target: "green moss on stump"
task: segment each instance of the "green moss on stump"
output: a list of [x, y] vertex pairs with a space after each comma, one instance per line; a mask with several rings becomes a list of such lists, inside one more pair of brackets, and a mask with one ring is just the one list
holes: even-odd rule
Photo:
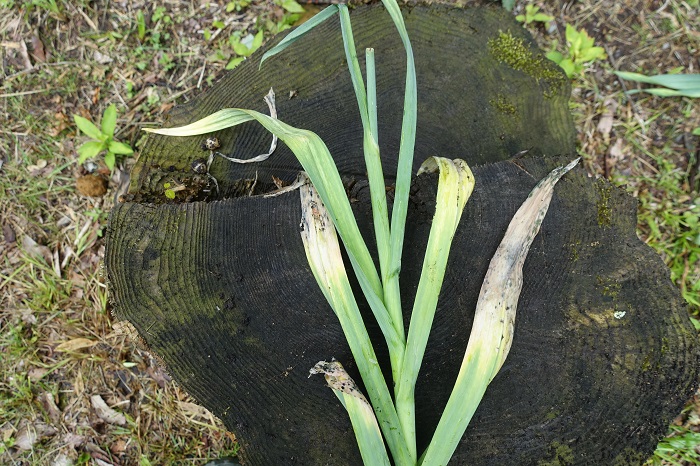
[[552, 456], [552, 460], [541, 460], [536, 464], [539, 466], [565, 466], [573, 464], [574, 460], [573, 450], [568, 446], [556, 441], [550, 445], [550, 455]]
[[552, 97], [552, 90], [563, 88], [565, 81], [565, 77], [561, 71], [543, 55], [536, 55], [527, 45], [523, 39], [514, 37], [509, 31], [504, 32], [500, 31], [498, 37], [489, 40], [488, 43], [489, 52], [500, 62], [504, 63], [514, 69], [525, 73], [539, 82], [544, 81], [550, 88], [549, 93], [545, 93], [545, 96]]
[[503, 114], [513, 116], [517, 115], [517, 109], [515, 105], [504, 95], [499, 93], [496, 98], [489, 101], [490, 105], [494, 107], [498, 111]]

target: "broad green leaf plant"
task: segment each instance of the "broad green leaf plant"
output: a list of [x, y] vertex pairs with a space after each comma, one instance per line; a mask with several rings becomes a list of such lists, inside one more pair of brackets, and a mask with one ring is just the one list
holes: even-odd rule
[[[474, 188], [475, 179], [466, 161], [441, 157], [428, 157], [416, 174], [438, 173], [436, 209], [429, 235], [420, 279], [408, 329], [404, 328], [399, 279], [410, 186], [412, 177], [417, 115], [417, 90], [415, 66], [411, 45], [397, 0], [382, 0], [404, 44], [407, 61], [403, 118], [393, 208], [389, 218], [379, 144], [374, 49], [365, 50], [365, 72], [363, 76], [355, 47], [348, 7], [333, 4], [293, 31], [263, 55], [261, 63], [278, 54], [328, 18], [339, 14], [346, 57], [363, 127], [363, 150], [368, 175], [379, 266], [378, 271], [355, 219], [333, 158], [322, 139], [312, 132], [287, 125], [277, 119], [252, 110], [226, 108], [187, 126], [146, 131], [173, 136], [188, 136], [208, 133], [255, 120], [285, 143], [295, 155], [303, 168], [300, 185], [302, 238], [310, 268], [329, 305], [338, 318], [367, 392], [366, 399], [338, 361], [320, 361], [310, 373], [322, 373], [349, 415], [365, 465], [445, 465], [452, 456], [491, 380], [502, 366], [512, 344], [516, 307], [522, 284], [522, 265], [547, 210], [555, 183], [579, 161], [556, 169], [537, 185], [513, 219], [489, 267], [477, 305], [474, 324], [459, 375], [435, 434], [425, 452], [416, 451], [415, 389], [445, 273], [452, 239], [459, 225], [464, 207]], [[338, 238], [339, 235], [352, 268], [389, 349], [392, 381], [385, 380], [350, 285]]]
[[78, 115], [74, 115], [74, 120], [79, 129], [86, 135], [91, 138], [91, 141], [85, 143], [80, 146], [77, 151], [79, 155], [79, 163], [83, 163], [89, 159], [94, 158], [104, 151], [107, 151], [104, 157], [104, 161], [109, 170], [113, 170], [117, 161], [120, 156], [127, 156], [133, 154], [133, 149], [127, 144], [114, 140], [114, 133], [116, 128], [117, 116], [116, 106], [112, 104], [105, 109], [102, 117], [101, 124], [99, 128], [89, 120]]
[[566, 54], [553, 50], [546, 54], [547, 58], [558, 64], [565, 72], [569, 78], [579, 75], [583, 72], [586, 66], [596, 60], [605, 58], [607, 56], [604, 49], [598, 46], [594, 46], [594, 40], [584, 29], [578, 30], [572, 25], [566, 24], [566, 40], [568, 44], [568, 50], [566, 50]]

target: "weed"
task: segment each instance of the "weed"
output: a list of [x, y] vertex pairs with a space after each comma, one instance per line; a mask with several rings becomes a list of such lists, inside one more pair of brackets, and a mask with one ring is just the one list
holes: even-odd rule
[[113, 170], [117, 161], [117, 157], [121, 155], [129, 155], [133, 154], [133, 149], [128, 145], [114, 140], [114, 134], [116, 127], [117, 117], [116, 106], [112, 104], [105, 109], [102, 118], [100, 129], [88, 120], [78, 115], [74, 115], [74, 120], [79, 129], [92, 139], [78, 148], [79, 159], [79, 163], [83, 163], [87, 160], [95, 157], [105, 150], [108, 151], [104, 158], [104, 162], [109, 169]]
[[523, 23], [527, 26], [534, 22], [541, 22], [545, 24], [545, 28], [549, 28], [550, 23], [554, 20], [554, 17], [539, 12], [540, 8], [537, 6], [531, 4], [527, 4], [525, 8], [525, 13], [516, 16], [516, 20]]
[[665, 464], [677, 465], [686, 464], [700, 464], [700, 454], [696, 448], [700, 443], [700, 433], [678, 426], [672, 426], [670, 430], [670, 434], [658, 444], [654, 458], [645, 464], [648, 466], [655, 466]]
[[232, 69], [257, 50], [262, 45], [263, 39], [263, 32], [261, 29], [254, 37], [252, 34], [248, 34], [242, 38], [235, 35], [232, 35], [229, 41], [231, 46], [238, 57], [233, 58], [226, 64], [226, 69]]
[[252, 0], [234, 0], [227, 3], [226, 8], [226, 12], [232, 12], [234, 11], [239, 12], [246, 8], [250, 5], [251, 1]]
[[[584, 71], [586, 65], [598, 60], [606, 57], [605, 51], [602, 47], [594, 46], [594, 39], [590, 37], [584, 29], [578, 30], [570, 24], [566, 24], [566, 37], [568, 48], [565, 55], [555, 50], [550, 51], [547, 55], [548, 58], [558, 64], [565, 72], [569, 78], [579, 75]], [[556, 42], [554, 46], [556, 49]]]

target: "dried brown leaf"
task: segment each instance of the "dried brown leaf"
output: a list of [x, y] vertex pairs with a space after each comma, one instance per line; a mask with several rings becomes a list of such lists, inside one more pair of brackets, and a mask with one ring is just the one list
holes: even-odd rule
[[98, 343], [97, 341], [90, 340], [86, 338], [76, 338], [71, 340], [66, 341], [58, 345], [55, 349], [55, 351], [60, 352], [64, 352], [69, 353], [78, 351], [78, 350], [91, 347]]
[[109, 407], [99, 394], [91, 397], [91, 403], [95, 412], [98, 417], [109, 424], [126, 425], [126, 419], [125, 415]]

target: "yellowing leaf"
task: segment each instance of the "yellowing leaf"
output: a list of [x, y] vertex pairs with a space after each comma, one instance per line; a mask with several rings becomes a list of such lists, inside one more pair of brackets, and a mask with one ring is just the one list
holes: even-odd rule
[[55, 349], [55, 351], [60, 352], [64, 352], [69, 353], [78, 351], [78, 350], [91, 347], [98, 343], [97, 341], [86, 339], [88, 338], [76, 338], [71, 340], [66, 341], [58, 345]]

